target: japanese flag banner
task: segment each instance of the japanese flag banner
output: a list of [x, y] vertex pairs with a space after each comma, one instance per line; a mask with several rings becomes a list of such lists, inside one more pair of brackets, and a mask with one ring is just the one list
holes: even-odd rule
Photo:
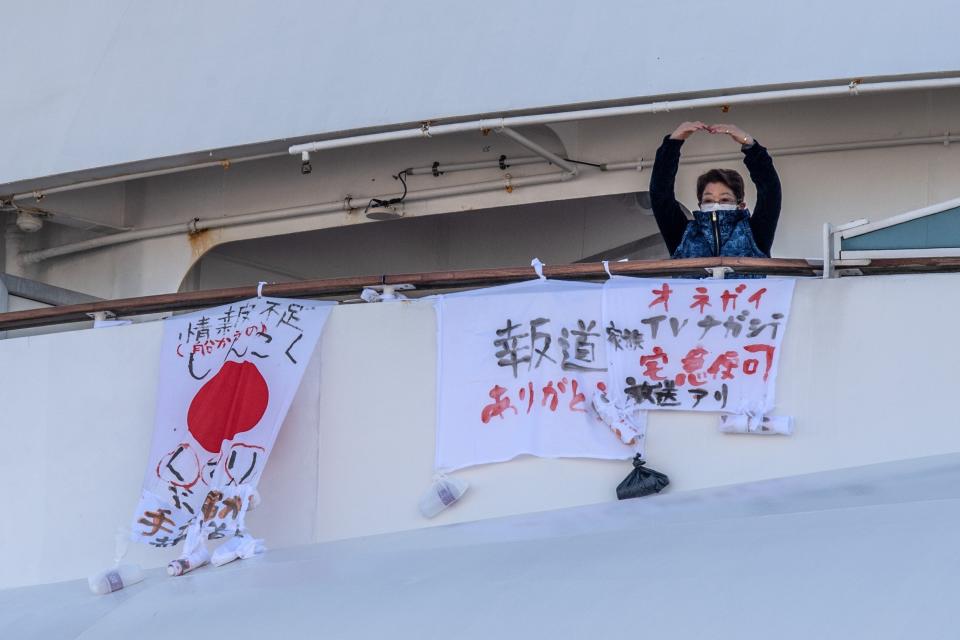
[[156, 415], [151, 451], [140, 499], [131, 528], [132, 539], [159, 547], [172, 546], [184, 539], [192, 524], [206, 540], [244, 534], [244, 517], [276, 438], [334, 302], [260, 297], [164, 320]]
[[773, 408], [775, 385], [783, 338], [789, 316], [794, 286], [794, 279], [661, 280], [614, 276], [603, 285], [603, 321], [606, 332], [613, 339], [607, 350], [612, 398], [642, 410], [689, 410], [763, 416]]
[[629, 459], [639, 450], [642, 440], [626, 446], [590, 408], [593, 394], [606, 388], [607, 371], [605, 337], [600, 327], [602, 288], [600, 284], [536, 280], [438, 297], [438, 383], [435, 467], [439, 470], [450, 471], [478, 464], [506, 461], [523, 454], [545, 457], [582, 457], [608, 459]]

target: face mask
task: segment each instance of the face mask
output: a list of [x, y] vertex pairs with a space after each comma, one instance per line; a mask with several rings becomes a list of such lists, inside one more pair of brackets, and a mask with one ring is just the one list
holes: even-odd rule
[[706, 213], [724, 211], [734, 211], [740, 207], [736, 204], [714, 203], [703, 203], [700, 207], [700, 211]]

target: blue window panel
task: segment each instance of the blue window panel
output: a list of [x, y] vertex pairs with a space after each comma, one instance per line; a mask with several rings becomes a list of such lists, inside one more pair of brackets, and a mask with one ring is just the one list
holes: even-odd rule
[[841, 250], [846, 251], [953, 248], [960, 248], [960, 206], [947, 210], [853, 237], [841, 240]]

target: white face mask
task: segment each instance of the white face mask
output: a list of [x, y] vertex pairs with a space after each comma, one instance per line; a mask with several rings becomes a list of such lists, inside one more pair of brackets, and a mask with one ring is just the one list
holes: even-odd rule
[[740, 207], [736, 204], [716, 203], [704, 203], [700, 205], [700, 211], [707, 213], [718, 211], [732, 211], [736, 210]]

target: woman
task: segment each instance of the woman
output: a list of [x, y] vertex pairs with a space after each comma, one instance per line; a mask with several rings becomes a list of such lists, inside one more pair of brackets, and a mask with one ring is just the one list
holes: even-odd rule
[[[754, 138], [735, 125], [725, 124], [708, 125], [697, 121], [681, 123], [674, 132], [665, 138], [656, 155], [649, 188], [653, 211], [661, 233], [673, 258], [721, 256], [769, 257], [781, 208], [781, 185], [770, 155]], [[743, 179], [738, 172], [727, 169], [712, 169], [697, 179], [697, 195], [699, 210], [693, 212], [694, 220], [688, 221], [674, 194], [674, 184], [680, 158], [680, 149], [686, 139], [700, 131], [716, 135], [728, 135], [741, 145], [745, 164], [756, 187], [757, 200], [753, 215], [745, 208]]]

